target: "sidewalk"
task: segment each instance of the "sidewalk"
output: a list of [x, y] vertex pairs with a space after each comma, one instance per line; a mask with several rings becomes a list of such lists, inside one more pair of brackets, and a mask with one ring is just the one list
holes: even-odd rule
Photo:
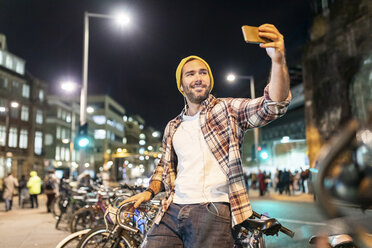
[[[64, 238], [69, 234], [68, 232], [54, 229], [56, 221], [51, 214], [46, 212], [46, 207], [45, 205], [46, 199], [45, 195], [39, 195], [39, 209], [31, 209], [28, 204], [26, 208], [22, 209], [18, 207], [18, 198], [14, 196], [13, 203], [13, 210], [5, 213], [5, 206], [4, 202], [0, 202], [0, 247], [19, 248], [37, 247], [40, 248], [50, 248], [54, 247]], [[270, 193], [260, 197], [258, 190], [250, 190], [249, 195], [250, 199], [270, 200], [287, 201], [306, 202], [313, 203], [313, 194], [303, 194], [299, 192], [292, 196], [282, 195], [276, 192], [271, 191]]]
[[46, 199], [45, 195], [39, 195], [38, 199], [39, 201], [39, 209], [31, 209], [28, 204], [26, 208], [22, 209], [18, 207], [18, 198], [14, 196], [13, 203], [13, 208], [10, 212], [5, 212], [5, 206], [4, 202], [0, 202], [0, 247], [19, 248], [27, 248], [31, 247], [46, 248], [53, 248], [65, 237], [70, 233], [54, 229], [56, 221], [51, 214], [46, 212]]

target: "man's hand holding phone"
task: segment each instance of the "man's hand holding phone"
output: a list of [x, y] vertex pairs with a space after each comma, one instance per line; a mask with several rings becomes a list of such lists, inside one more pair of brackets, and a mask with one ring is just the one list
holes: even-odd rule
[[267, 53], [274, 63], [281, 63], [284, 61], [285, 57], [284, 39], [282, 34], [278, 31], [274, 25], [270, 24], [264, 24], [258, 27], [248, 26], [244, 25], [242, 28], [244, 39], [247, 43], [259, 44], [261, 48], [266, 48]]
[[283, 35], [279, 32], [275, 26], [271, 24], [264, 24], [258, 27], [258, 33], [259, 37], [264, 38], [271, 40], [271, 42], [263, 43], [260, 44], [260, 47], [265, 48], [267, 53], [274, 63], [285, 63], [285, 52], [284, 39]]

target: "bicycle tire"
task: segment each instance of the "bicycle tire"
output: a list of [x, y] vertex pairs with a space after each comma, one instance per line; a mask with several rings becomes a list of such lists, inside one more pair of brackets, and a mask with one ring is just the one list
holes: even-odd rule
[[75, 232], [69, 235], [57, 244], [56, 248], [76, 248], [82, 237], [90, 231], [90, 229], [85, 229], [87, 230], [83, 230], [76, 232]]
[[[138, 247], [136, 246], [131, 245], [137, 243], [124, 233], [121, 233], [120, 237], [115, 237], [111, 235], [109, 231], [107, 232], [105, 226], [99, 226], [91, 230], [85, 235], [83, 237], [80, 241], [77, 247], [78, 248], [86, 248], [93, 247], [98, 248], [98, 247], [102, 248], [109, 247], [122, 247], [133, 248]], [[115, 246], [119, 244], [120, 243], [126, 245], [124, 246]], [[109, 227], [109, 230], [112, 230], [112, 227]], [[102, 237], [95, 240], [95, 239], [100, 236]]]
[[[81, 208], [74, 213], [71, 218], [70, 225], [70, 232], [73, 233], [82, 230], [87, 229], [91, 229], [95, 226], [95, 211], [93, 207], [83, 207], [85, 208]], [[83, 226], [79, 226], [79, 222], [80, 223], [82, 222]]]

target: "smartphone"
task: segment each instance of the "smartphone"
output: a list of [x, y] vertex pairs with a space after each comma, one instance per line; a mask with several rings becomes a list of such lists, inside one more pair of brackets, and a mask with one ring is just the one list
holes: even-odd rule
[[256, 44], [265, 43], [271, 42], [271, 40], [266, 38], [263, 38], [259, 37], [258, 32], [258, 27], [244, 25], [243, 27], [242, 25], [242, 30], [245, 42], [248, 43]]

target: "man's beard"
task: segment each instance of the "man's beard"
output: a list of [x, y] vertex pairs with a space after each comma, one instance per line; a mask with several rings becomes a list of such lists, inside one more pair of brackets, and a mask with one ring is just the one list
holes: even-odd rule
[[183, 87], [184, 89], [184, 94], [190, 102], [197, 104], [199, 104], [204, 101], [204, 100], [208, 98], [210, 90], [210, 85], [206, 88], [205, 89], [205, 93], [202, 95], [198, 95], [194, 94], [190, 88], [191, 87]]

